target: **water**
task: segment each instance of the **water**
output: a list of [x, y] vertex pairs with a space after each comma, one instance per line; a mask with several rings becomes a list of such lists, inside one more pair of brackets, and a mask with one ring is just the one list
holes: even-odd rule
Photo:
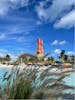
[[65, 84], [70, 86], [74, 86], [75, 88], [75, 73], [71, 73], [70, 75], [64, 78]]
[[[73, 86], [75, 89], [75, 73], [71, 73], [71, 74], [63, 79], [63, 81], [64, 81], [66, 85], [71, 86]], [[75, 90], [69, 89], [62, 91], [65, 93], [75, 94]]]
[[8, 72], [7, 75], [7, 77], [10, 73], [11, 72], [11, 68], [0, 68], [0, 85], [2, 88], [6, 85], [6, 81], [3, 82], [3, 77], [6, 72]]
[[11, 68], [0, 68], [0, 79], [2, 79], [4, 75], [5, 72], [8, 72], [8, 75], [11, 71]]

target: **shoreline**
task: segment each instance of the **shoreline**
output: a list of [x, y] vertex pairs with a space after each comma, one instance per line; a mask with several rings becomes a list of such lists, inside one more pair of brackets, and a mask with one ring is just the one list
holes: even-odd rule
[[0, 68], [13, 68], [15, 66], [11, 65], [1, 65]]

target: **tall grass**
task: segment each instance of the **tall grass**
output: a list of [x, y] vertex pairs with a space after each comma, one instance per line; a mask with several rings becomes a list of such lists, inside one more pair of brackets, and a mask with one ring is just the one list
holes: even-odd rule
[[[61, 97], [65, 95], [71, 95], [71, 93], [66, 93], [68, 94], [63, 93], [63, 90], [68, 89], [72, 89], [72, 91], [74, 87], [68, 86], [64, 84], [63, 79], [68, 75], [70, 74], [65, 73], [64, 75], [63, 73], [57, 78], [53, 78], [49, 76], [53, 76], [55, 74], [50, 74], [49, 69], [50, 71], [50, 67], [47, 68], [43, 70], [39, 71], [40, 67], [37, 68], [37, 65], [34, 69], [30, 68], [29, 70], [28, 66], [26, 67], [21, 71], [18, 67], [17, 69], [17, 67], [12, 69], [11, 73], [8, 75], [7, 75], [8, 73], [7, 72], [5, 73], [3, 78], [3, 82], [6, 81], [7, 81], [7, 82], [3, 89], [2, 88], [1, 86], [0, 89], [0, 98], [3, 99], [3, 98], [10, 99], [46, 99], [53, 100], [53, 98], [56, 98]], [[55, 77], [57, 76], [59, 75], [55, 75]]]

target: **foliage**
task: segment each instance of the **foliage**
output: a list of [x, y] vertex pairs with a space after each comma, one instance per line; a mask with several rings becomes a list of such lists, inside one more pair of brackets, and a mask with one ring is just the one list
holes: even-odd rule
[[11, 57], [10, 59], [10, 55], [7, 54], [5, 58], [6, 61], [10, 61]]
[[8, 54], [4, 57], [0, 57], [0, 62], [5, 63], [6, 61], [10, 61], [11, 59], [10, 55]]

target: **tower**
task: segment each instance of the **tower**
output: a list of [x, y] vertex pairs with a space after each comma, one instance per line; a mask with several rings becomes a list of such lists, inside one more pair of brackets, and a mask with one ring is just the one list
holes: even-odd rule
[[37, 41], [37, 45], [36, 56], [39, 58], [43, 57], [44, 53], [43, 46], [43, 41], [40, 37]]

